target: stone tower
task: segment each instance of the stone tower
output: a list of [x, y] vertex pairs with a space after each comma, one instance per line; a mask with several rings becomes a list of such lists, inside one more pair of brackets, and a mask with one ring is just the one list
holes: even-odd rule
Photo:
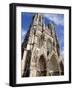
[[32, 24], [31, 24], [29, 29], [22, 44], [22, 54], [21, 69], [21, 73], [22, 77], [29, 77], [44, 76], [49, 76], [54, 75], [52, 76], [61, 75], [61, 71], [59, 62], [59, 58], [60, 54], [59, 45], [55, 31], [55, 25], [53, 23], [49, 24], [46, 26], [44, 22], [43, 24], [43, 14], [38, 13], [33, 16]]

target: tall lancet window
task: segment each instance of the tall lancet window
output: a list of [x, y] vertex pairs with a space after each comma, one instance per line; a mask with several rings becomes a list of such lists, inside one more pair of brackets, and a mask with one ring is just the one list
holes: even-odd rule
[[38, 17], [38, 22], [41, 26], [42, 24], [42, 16], [40, 14]]
[[49, 54], [52, 50], [52, 43], [50, 39], [48, 39], [47, 42], [47, 55], [49, 55]]
[[35, 20], [36, 21], [37, 21], [38, 15], [36, 13]]
[[41, 48], [44, 44], [44, 37], [45, 39], [44, 34], [42, 34], [38, 39], [39, 46], [38, 44], [39, 48]]
[[41, 22], [41, 16], [39, 16], [39, 22]]

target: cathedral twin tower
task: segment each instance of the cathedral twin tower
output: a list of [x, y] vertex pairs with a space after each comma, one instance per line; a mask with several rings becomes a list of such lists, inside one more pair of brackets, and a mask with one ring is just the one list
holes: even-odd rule
[[22, 53], [21, 68], [21, 76], [24, 77], [32, 77], [47, 76], [53, 76], [62, 75], [64, 71], [61, 69], [59, 57], [60, 57], [60, 49], [58, 41], [55, 30], [55, 25], [52, 23], [51, 23], [47, 25], [46, 26], [44, 22], [43, 24], [43, 18], [42, 14], [35, 14], [33, 17], [33, 19], [28, 31], [26, 35], [22, 44], [22, 48], [21, 49]]

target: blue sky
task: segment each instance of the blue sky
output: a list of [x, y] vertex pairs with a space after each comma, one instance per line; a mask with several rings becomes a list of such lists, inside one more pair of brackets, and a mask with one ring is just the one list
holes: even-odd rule
[[[64, 15], [62, 14], [54, 14], [50, 13], [46, 14], [48, 13], [43, 13], [44, 18], [46, 25], [51, 22], [53, 21], [55, 24], [55, 29], [57, 37], [59, 42], [61, 54], [64, 54]], [[24, 39], [26, 34], [29, 29], [29, 27], [32, 21], [32, 15], [33, 17], [34, 13], [28, 13], [22, 12], [21, 15], [21, 39], [23, 43], [23, 39]]]

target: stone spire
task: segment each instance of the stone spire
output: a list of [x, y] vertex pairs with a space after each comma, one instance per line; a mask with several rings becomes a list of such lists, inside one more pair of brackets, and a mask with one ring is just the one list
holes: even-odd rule
[[35, 15], [34, 13], [33, 20], [33, 24], [36, 25], [42, 25], [43, 21], [43, 17], [42, 14], [36, 13]]

